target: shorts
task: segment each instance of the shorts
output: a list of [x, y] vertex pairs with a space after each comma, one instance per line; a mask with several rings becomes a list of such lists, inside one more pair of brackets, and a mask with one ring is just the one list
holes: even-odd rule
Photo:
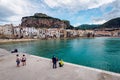
[[25, 62], [27, 60], [23, 60], [20, 62]]
[[20, 61], [17, 61], [17, 65], [21, 64], [20, 63]]

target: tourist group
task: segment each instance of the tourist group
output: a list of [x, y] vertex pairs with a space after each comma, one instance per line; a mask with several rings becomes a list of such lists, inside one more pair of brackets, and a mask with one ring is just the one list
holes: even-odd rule
[[[26, 57], [23, 53], [23, 55], [20, 59], [19, 54], [18, 55], [17, 53], [16, 58], [17, 67], [20, 67], [20, 63], [22, 62], [22, 66], [25, 66], [26, 64]], [[58, 58], [54, 56], [52, 57], [53, 69], [56, 69], [57, 68], [57, 64], [59, 60], [59, 67], [63, 67], [64, 63], [62, 59], [58, 60]]]
[[17, 67], [20, 67], [20, 63], [22, 62], [22, 65], [25, 66], [26, 64], [26, 58], [24, 54], [23, 55], [20, 59], [19, 54], [18, 55], [17, 53], [16, 58]]
[[[54, 56], [52, 57], [53, 69], [56, 69], [57, 67], [58, 58]], [[60, 59], [59, 63], [59, 67], [63, 67], [64, 63], [62, 59]]]

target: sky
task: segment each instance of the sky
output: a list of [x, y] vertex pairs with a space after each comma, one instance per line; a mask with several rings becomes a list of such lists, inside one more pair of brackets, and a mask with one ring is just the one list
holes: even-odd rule
[[29, 16], [35, 15], [33, 14], [36, 13], [43, 13], [53, 17], [58, 18], [62, 20], [69, 20], [71, 25], [76, 26], [83, 24], [102, 24], [111, 19], [118, 17], [120, 17], [120, 4], [119, 6], [120, 0], [0, 0], [0, 25], [6, 24], [10, 24], [19, 25], [21, 22], [22, 17]]

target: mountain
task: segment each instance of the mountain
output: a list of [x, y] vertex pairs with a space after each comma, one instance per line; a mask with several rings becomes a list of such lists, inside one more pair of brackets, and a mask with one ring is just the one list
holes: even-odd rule
[[74, 29], [78, 29], [87, 30], [92, 30], [99, 27], [100, 25], [91, 24], [93, 25], [85, 24], [84, 24], [79, 26], [78, 26]]
[[100, 28], [120, 28], [120, 17], [116, 18], [115, 18], [108, 21], [100, 26]]
[[89, 30], [98, 29], [111, 28], [120, 28], [120, 17], [116, 18], [115, 18], [108, 21], [103, 24], [99, 25], [101, 24], [95, 25], [96, 24], [88, 25], [90, 24], [85, 24], [75, 27], [75, 29]]
[[43, 28], [66, 28], [64, 29], [69, 28], [67, 29], [71, 28], [70, 22], [66, 20], [61, 20], [57, 18], [54, 18], [42, 13], [36, 13], [32, 16], [30, 16], [22, 17], [22, 21], [21, 19], [22, 23], [21, 21], [21, 26], [30, 27]]

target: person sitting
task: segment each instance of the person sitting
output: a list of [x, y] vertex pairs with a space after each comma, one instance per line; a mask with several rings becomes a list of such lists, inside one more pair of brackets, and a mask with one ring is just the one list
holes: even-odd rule
[[19, 50], [15, 49], [10, 52], [12, 53], [17, 53], [18, 51]]
[[59, 61], [59, 67], [63, 67], [64, 63], [62, 59]]

